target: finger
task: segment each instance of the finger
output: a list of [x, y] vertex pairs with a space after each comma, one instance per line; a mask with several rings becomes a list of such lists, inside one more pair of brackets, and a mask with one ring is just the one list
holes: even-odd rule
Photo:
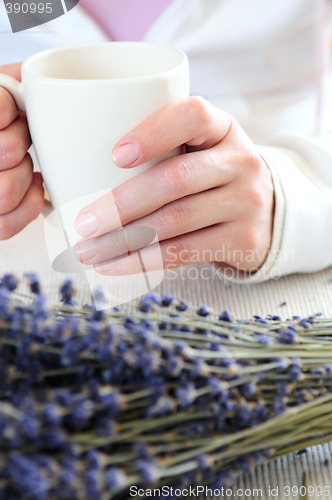
[[7, 214], [15, 209], [20, 204], [32, 181], [33, 175], [33, 171], [32, 161], [28, 153], [18, 167], [0, 172], [0, 215]]
[[75, 255], [80, 262], [86, 264], [95, 264], [124, 254], [128, 255], [133, 252], [142, 248], [152, 243], [156, 238], [156, 232], [151, 228], [139, 225], [131, 225], [111, 232], [98, 238], [93, 238], [88, 240], [84, 240], [77, 243], [74, 248]]
[[162, 268], [169, 269], [205, 262], [216, 263], [229, 278], [238, 277], [242, 278], [248, 274], [255, 273], [265, 261], [268, 251], [264, 245], [260, 248], [256, 246], [257, 236], [260, 241], [259, 231], [255, 234], [248, 229], [246, 223], [240, 228], [231, 223], [225, 223], [206, 228], [154, 244], [128, 256], [103, 262], [95, 266], [96, 271], [101, 274], [113, 276], [135, 274], [143, 272], [158, 270]]
[[[242, 217], [247, 211], [245, 200], [239, 204], [232, 187], [225, 186], [207, 190], [200, 193], [182, 198], [165, 205], [153, 213], [146, 216], [133, 223], [152, 228], [156, 232], [159, 241], [169, 239], [183, 234], [190, 233], [217, 224], [228, 222]], [[130, 223], [126, 228], [132, 227]]]
[[160, 269], [160, 262], [162, 262], [164, 268], [169, 269], [184, 265], [195, 264], [202, 262], [221, 262], [227, 259], [228, 254], [232, 248], [232, 232], [228, 224], [220, 224], [215, 226], [203, 229], [161, 242], [160, 244], [151, 245], [141, 250], [141, 257], [139, 260], [136, 253], [126, 257], [118, 259], [109, 260], [95, 266], [97, 272], [104, 275], [123, 275], [134, 274], [142, 272], [142, 268], [141, 261], [147, 263], [149, 271]]
[[6, 90], [0, 86], [0, 130], [6, 128], [11, 122], [15, 120], [19, 113], [14, 100], [10, 93]]
[[10, 169], [17, 166], [24, 158], [31, 144], [31, 140], [28, 129], [26, 120], [23, 116], [19, 116], [16, 120], [3, 130], [0, 131], [0, 170]]
[[187, 144], [191, 146], [198, 146], [202, 149], [208, 149], [220, 142], [227, 134], [231, 127], [232, 119], [230, 115], [216, 108], [200, 97], [190, 97], [167, 105], [140, 124], [116, 144], [113, 151], [113, 160], [119, 167], [134, 167], [158, 156], [163, 153], [183, 144]]
[[21, 81], [21, 69], [22, 63], [12, 63], [10, 64], [2, 65], [0, 68], [1, 73], [3, 73], [13, 77], [14, 78], [20, 81]]
[[238, 174], [238, 170], [232, 163], [234, 155], [226, 155], [222, 158], [219, 152], [215, 149], [206, 151], [190, 153], [166, 160], [130, 179], [96, 201], [84, 208], [80, 213], [75, 223], [76, 231], [83, 237], [96, 237], [143, 217], [154, 212], [164, 205], [181, 198], [231, 182]]
[[13, 211], [9, 214], [0, 216], [0, 240], [4, 240], [10, 238], [19, 232], [29, 223], [37, 217], [42, 210], [44, 205], [44, 191], [42, 185], [41, 186], [42, 180], [40, 174], [36, 173], [33, 177], [33, 180], [20, 205]]
[[[169, 239], [179, 235], [195, 231], [199, 229], [217, 224], [221, 222], [226, 222], [244, 215], [246, 211], [246, 204], [237, 202], [232, 189], [226, 187], [212, 189], [196, 195], [189, 196], [163, 206], [155, 212], [128, 225], [122, 230], [117, 230], [98, 237], [79, 242], [76, 249], [77, 256], [82, 263], [93, 264], [118, 257], [127, 252], [136, 250], [150, 244], [144, 241], [143, 235], [140, 235], [140, 228], [151, 228], [152, 232], [157, 235], [159, 241]], [[128, 235], [126, 241], [124, 232], [130, 233], [132, 229], [138, 231], [134, 238], [130, 238], [130, 246]], [[138, 242], [143, 242], [139, 247]]]

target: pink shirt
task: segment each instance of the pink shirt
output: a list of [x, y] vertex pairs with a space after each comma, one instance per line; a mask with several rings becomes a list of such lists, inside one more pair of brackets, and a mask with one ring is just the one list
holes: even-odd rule
[[173, 0], [80, 0], [79, 5], [85, 9], [98, 23], [109, 36], [112, 40], [127, 41], [140, 41], [148, 29], [158, 17]]

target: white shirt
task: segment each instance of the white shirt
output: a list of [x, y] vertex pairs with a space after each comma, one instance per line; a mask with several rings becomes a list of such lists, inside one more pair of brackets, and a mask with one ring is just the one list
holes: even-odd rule
[[[323, 147], [322, 140], [312, 139], [316, 131], [324, 132], [329, 126], [330, 109], [328, 103], [328, 47], [325, 39], [324, 24], [326, 17], [322, 0], [217, 0], [173, 0], [170, 6], [163, 12], [146, 33], [143, 40], [174, 45], [185, 51], [189, 55], [191, 78], [191, 93], [204, 96], [214, 104], [232, 113], [252, 139], [258, 144], [258, 149], [271, 170], [275, 187], [276, 206], [272, 246], [269, 256], [263, 266], [249, 281], [259, 281], [271, 277], [297, 272], [311, 272], [332, 265], [332, 141], [327, 135]], [[0, 64], [19, 61], [40, 50], [54, 46], [94, 41], [105, 41], [107, 37], [97, 24], [78, 6], [65, 15], [43, 26], [15, 34], [11, 33], [4, 7], [0, 2]]]

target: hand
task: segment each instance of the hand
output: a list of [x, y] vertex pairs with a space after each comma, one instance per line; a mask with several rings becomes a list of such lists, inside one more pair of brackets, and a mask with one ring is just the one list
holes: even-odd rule
[[[165, 268], [206, 261], [219, 263], [223, 267], [234, 267], [245, 272], [255, 272], [265, 261], [271, 243], [274, 201], [274, 191], [270, 171], [250, 140], [233, 117], [211, 105], [202, 98], [191, 97], [185, 100], [168, 105], [147, 119], [119, 141], [113, 151], [114, 162], [121, 167], [133, 168], [177, 146], [185, 144], [185, 154], [165, 160], [122, 184], [108, 194], [83, 209], [76, 220], [76, 231], [85, 238], [76, 245], [75, 252], [81, 262], [95, 265], [96, 270], [102, 274], [127, 274], [141, 271], [134, 254], [119, 258], [120, 255], [126, 255], [126, 235], [137, 226], [146, 226], [156, 230]], [[122, 223], [124, 229], [117, 230]]]
[[[8, 239], [20, 231], [40, 213], [44, 204], [44, 199], [41, 173], [33, 173], [32, 161], [27, 151], [31, 144], [25, 113], [18, 112], [14, 99], [6, 90], [0, 87], [0, 240]], [[20, 79], [20, 72], [21, 64], [11, 64], [0, 67], [0, 72]]]

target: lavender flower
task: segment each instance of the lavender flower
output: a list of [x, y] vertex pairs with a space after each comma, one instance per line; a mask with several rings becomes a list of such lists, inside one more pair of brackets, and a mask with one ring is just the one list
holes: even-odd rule
[[29, 284], [31, 292], [37, 295], [42, 292], [41, 291], [40, 281], [38, 276], [36, 273], [32, 272], [27, 272], [29, 273], [25, 273], [25, 277], [29, 280]]
[[[317, 313], [305, 318], [298, 316], [286, 321], [274, 314], [238, 321], [226, 310], [215, 320], [208, 306], [192, 307], [180, 298], [169, 295], [146, 294], [131, 313], [114, 308], [99, 312], [90, 304], [80, 309], [74, 302], [75, 290], [73, 281], [67, 280], [60, 288], [61, 303], [55, 306], [48, 302], [35, 273], [27, 273], [32, 299], [24, 303], [19, 292], [17, 279], [9, 273], [0, 279], [0, 498], [95, 498], [127, 498], [130, 484], [159, 485], [164, 483], [178, 486], [204, 482], [209, 485], [230, 486], [240, 472], [247, 472], [263, 460], [290, 451], [293, 429], [297, 430], [293, 451], [310, 446], [309, 431], [324, 443], [330, 434], [327, 417], [332, 412], [332, 365], [327, 361], [332, 355], [332, 321], [323, 318]], [[286, 445], [279, 441], [282, 433], [291, 437]], [[269, 432], [260, 432], [265, 424]]]
[[205, 305], [201, 305], [199, 309], [198, 308], [197, 313], [199, 316], [206, 317], [211, 314], [211, 308]]
[[75, 305], [77, 304], [73, 298], [75, 294], [75, 290], [72, 279], [67, 279], [63, 284], [60, 289], [61, 299], [60, 301], [67, 305]]
[[16, 277], [12, 274], [5, 274], [2, 278], [0, 282], [0, 286], [4, 287], [5, 288], [11, 292], [15, 290], [17, 290], [16, 289], [18, 285], [18, 281]]

